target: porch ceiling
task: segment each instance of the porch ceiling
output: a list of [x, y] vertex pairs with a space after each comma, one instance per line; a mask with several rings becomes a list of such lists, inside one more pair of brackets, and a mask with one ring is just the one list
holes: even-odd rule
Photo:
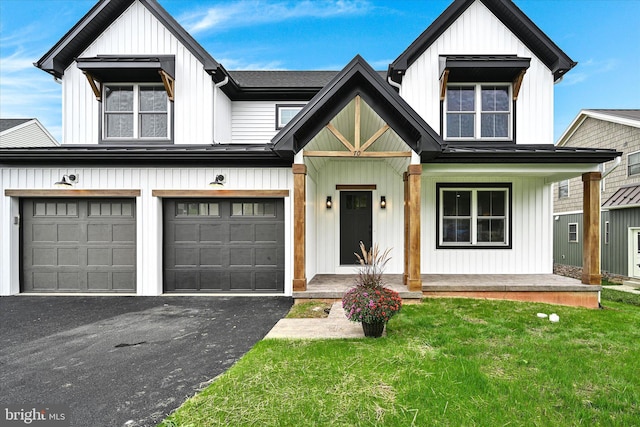
[[[354, 98], [335, 116], [328, 122], [339, 131], [352, 145], [356, 137], [356, 98]], [[360, 100], [360, 145], [363, 145], [387, 124], [364, 100]], [[312, 152], [349, 152], [343, 143], [325, 126], [305, 147], [303, 151]], [[412, 150], [392, 128], [389, 128], [367, 148], [365, 152], [408, 152]], [[410, 162], [410, 157], [387, 157], [383, 159], [397, 172], [401, 174], [406, 170]], [[339, 159], [346, 160], [353, 160], [357, 157], [305, 157], [305, 162], [312, 165], [318, 171], [325, 165], [327, 161]]]
[[584, 163], [574, 164], [549, 164], [505, 163], [501, 164], [497, 163], [473, 163], [451, 164], [432, 164], [422, 164], [422, 176], [515, 176], [539, 177], [544, 178], [546, 183], [553, 183], [566, 179], [578, 177], [587, 172], [599, 172], [599, 164]]

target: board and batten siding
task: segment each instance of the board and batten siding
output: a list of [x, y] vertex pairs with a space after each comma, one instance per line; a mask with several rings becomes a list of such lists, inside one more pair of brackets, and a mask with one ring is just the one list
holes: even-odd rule
[[281, 105], [289, 104], [300, 105], [305, 102], [255, 101], [234, 101], [232, 104], [232, 112], [231, 123], [232, 143], [255, 144], [264, 144], [269, 143], [279, 130], [276, 129], [276, 104]]
[[[404, 222], [403, 211], [404, 189], [402, 175], [398, 173], [384, 160], [328, 160], [319, 171], [309, 167], [310, 180], [316, 183], [315, 203], [317, 207], [316, 211], [315, 238], [309, 239], [307, 246], [307, 254], [312, 253], [311, 245], [315, 244], [317, 274], [355, 274], [355, 265], [340, 267], [340, 190], [336, 190], [336, 185], [345, 184], [376, 184], [376, 190], [365, 190], [372, 192], [373, 243], [378, 244], [381, 250], [391, 248], [391, 258], [385, 272], [389, 274], [399, 274], [403, 272], [404, 241], [403, 226]], [[386, 196], [387, 209], [380, 209], [380, 196]], [[332, 196], [333, 204], [331, 209], [326, 208], [326, 196]], [[308, 280], [313, 276], [308, 275]]]
[[[174, 144], [211, 144], [213, 140], [212, 118], [213, 98], [213, 83], [211, 77], [205, 71], [201, 62], [150, 12], [140, 2], [135, 2], [107, 28], [79, 57], [94, 57], [100, 55], [175, 55], [175, 100], [172, 104]], [[99, 140], [99, 103], [96, 99], [85, 76], [74, 61], [65, 71], [62, 81], [63, 115], [63, 144], [97, 144]]]
[[[552, 274], [551, 185], [544, 182], [544, 178], [502, 176], [494, 178], [480, 177], [476, 178], [468, 176], [440, 178], [426, 175], [422, 180], [421, 239], [421, 270], [423, 274]], [[436, 249], [437, 208], [436, 203], [436, 183], [512, 183], [512, 249]]]
[[[52, 189], [54, 182], [59, 181], [63, 174], [77, 174], [80, 180], [73, 189], [113, 189], [133, 189], [141, 191], [141, 196], [136, 198], [137, 228], [137, 295], [158, 295], [162, 293], [162, 247], [162, 198], [152, 197], [152, 190], [206, 190], [216, 173], [226, 175], [224, 190], [257, 190], [268, 189], [293, 191], [292, 173], [290, 168], [174, 168], [130, 167], [97, 168], [79, 165], [74, 167], [56, 168], [2, 168], [0, 178], [0, 188], [2, 192], [0, 216], [0, 296], [19, 293], [20, 233], [19, 225], [14, 224], [13, 218], [19, 216], [19, 201], [17, 197], [4, 197], [4, 189]], [[292, 206], [291, 197], [285, 197], [285, 294], [291, 295], [292, 225]]]
[[[554, 214], [554, 221], [553, 228], [554, 232], [553, 257], [555, 264], [568, 265], [582, 268], [583, 222], [582, 213], [571, 213], [569, 214]], [[577, 223], [578, 242], [569, 242], [568, 227], [570, 223]]]
[[475, 54], [514, 55], [531, 58], [530, 66], [525, 75], [517, 102], [516, 127], [516, 143], [521, 144], [553, 144], [553, 77], [551, 71], [497, 18], [480, 1], [476, 1], [407, 69], [400, 91], [401, 96], [422, 116], [433, 129], [440, 132], [440, 106], [439, 55], [471, 55]]

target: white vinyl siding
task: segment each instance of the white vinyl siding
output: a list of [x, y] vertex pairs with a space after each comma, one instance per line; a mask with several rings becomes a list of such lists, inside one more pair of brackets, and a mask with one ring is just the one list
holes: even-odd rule
[[475, 54], [500, 55], [516, 55], [522, 57], [531, 58], [530, 66], [525, 75], [516, 104], [515, 138], [518, 144], [553, 144], [553, 96], [554, 84], [551, 71], [498, 19], [479, 1], [476, 1], [408, 68], [403, 80], [400, 94], [427, 122], [433, 129], [439, 132], [440, 126], [440, 102], [439, 55], [471, 55]]
[[[286, 103], [271, 101], [234, 101], [232, 104], [232, 116], [231, 120], [232, 138], [232, 143], [243, 143], [252, 144], [269, 143], [278, 131], [276, 128], [276, 104], [286, 106]], [[298, 105], [301, 103], [298, 102], [291, 105]]]
[[[4, 194], [4, 189], [54, 189], [53, 184], [66, 174], [76, 174], [81, 178], [74, 188], [83, 190], [102, 189], [118, 190], [127, 189], [141, 190], [141, 196], [136, 199], [136, 212], [140, 219], [137, 223], [136, 239], [138, 243], [136, 264], [137, 294], [142, 295], [157, 295], [162, 293], [162, 198], [152, 197], [152, 190], [158, 189], [193, 190], [207, 189], [216, 173], [226, 176], [224, 190], [254, 190], [269, 189], [290, 191], [290, 197], [285, 197], [285, 293], [291, 294], [292, 250], [292, 205], [293, 175], [290, 168], [227, 168], [147, 167], [143, 168], [129, 167], [93, 167], [80, 165], [73, 167], [34, 168], [30, 167], [17, 167], [5, 168], [0, 171], [0, 191]], [[0, 206], [0, 296], [19, 293], [19, 227], [13, 224], [13, 218], [19, 215], [18, 198], [3, 197]]]
[[[79, 57], [95, 57], [99, 55], [175, 55], [175, 100], [172, 104], [174, 115], [174, 144], [211, 144], [213, 139], [212, 131], [213, 83], [210, 75], [206, 73], [201, 62], [139, 2], [135, 2], [119, 17], [118, 17]], [[99, 124], [100, 104], [96, 99], [84, 74], [79, 70], [74, 62], [65, 71], [62, 88], [63, 100], [63, 144], [97, 144], [99, 140]]]
[[32, 122], [28, 122], [15, 128], [6, 130], [4, 132], [0, 137], [0, 147], [32, 147], [53, 146], [57, 145], [56, 141], [50, 136], [34, 121]]
[[[551, 185], [545, 183], [545, 178], [510, 176], [502, 176], [491, 178], [480, 176], [447, 177], [423, 176], [422, 180], [421, 239], [421, 274], [552, 274], [552, 220]], [[453, 248], [437, 249], [437, 235], [438, 218], [436, 206], [436, 183], [457, 183], [512, 183], [511, 229], [511, 249], [466, 249]]]

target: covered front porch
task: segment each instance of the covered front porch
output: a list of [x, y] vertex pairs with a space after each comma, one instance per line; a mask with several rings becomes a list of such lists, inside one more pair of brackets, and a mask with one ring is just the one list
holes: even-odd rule
[[[598, 308], [601, 286], [586, 285], [575, 279], [552, 274], [526, 274], [520, 275], [498, 274], [422, 274], [422, 291], [412, 292], [403, 283], [403, 276], [399, 274], [384, 275], [385, 286], [399, 292], [405, 303], [420, 302], [423, 297], [446, 297], [479, 298], [547, 303], [590, 308]], [[319, 274], [310, 279], [305, 291], [293, 291], [295, 304], [311, 300], [340, 300], [345, 292], [354, 285], [355, 274], [340, 275], [332, 274]]]

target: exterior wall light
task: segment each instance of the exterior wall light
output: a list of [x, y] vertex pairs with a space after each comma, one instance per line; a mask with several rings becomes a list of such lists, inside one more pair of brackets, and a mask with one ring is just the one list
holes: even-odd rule
[[54, 183], [55, 188], [56, 187], [63, 188], [69, 188], [71, 187], [78, 182], [79, 179], [79, 175], [75, 174], [70, 174], [68, 175], [64, 174], [60, 181]]
[[331, 209], [332, 207], [332, 198], [331, 196], [327, 196], [326, 201], [326, 207], [327, 209]]
[[215, 180], [209, 183], [209, 186], [214, 188], [221, 187], [224, 185], [225, 178], [224, 175], [220, 174], [215, 176]]
[[386, 196], [381, 196], [380, 204], [380, 208], [382, 209], [386, 209]]

